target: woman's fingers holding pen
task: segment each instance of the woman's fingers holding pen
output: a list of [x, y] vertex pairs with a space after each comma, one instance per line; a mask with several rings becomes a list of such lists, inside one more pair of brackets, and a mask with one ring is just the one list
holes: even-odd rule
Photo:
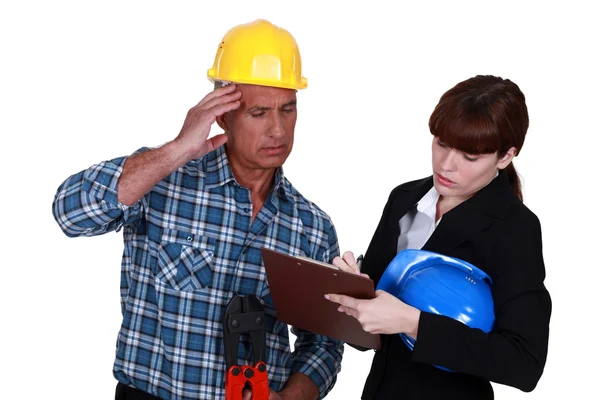
[[354, 252], [348, 251], [347, 251], [342, 255], [342, 259], [349, 265], [353, 267], [358, 267], [357, 262], [353, 253]]
[[337, 267], [341, 270], [346, 272], [355, 273], [356, 273], [341, 257], [337, 256], [332, 260], [332, 264]]
[[346, 272], [354, 273], [356, 274], [360, 274], [360, 267], [357, 262], [355, 258], [353, 253], [347, 250], [341, 257], [337, 256], [333, 259], [332, 264], [337, 267]]

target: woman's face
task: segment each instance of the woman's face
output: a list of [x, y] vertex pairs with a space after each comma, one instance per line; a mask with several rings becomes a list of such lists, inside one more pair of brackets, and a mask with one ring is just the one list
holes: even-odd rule
[[515, 148], [511, 148], [503, 157], [499, 158], [497, 153], [473, 155], [464, 153], [458, 150], [448, 147], [436, 137], [434, 136], [432, 144], [432, 165], [434, 177], [434, 185], [437, 191], [444, 197], [455, 197], [461, 200], [465, 200], [469, 198], [493, 180], [498, 170], [506, 168], [513, 159], [515, 152]]

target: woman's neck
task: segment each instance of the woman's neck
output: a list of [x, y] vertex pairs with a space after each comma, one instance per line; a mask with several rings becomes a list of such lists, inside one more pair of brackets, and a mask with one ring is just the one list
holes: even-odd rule
[[453, 197], [455, 196], [449, 197], [440, 195], [437, 202], [436, 207], [436, 222], [441, 219], [443, 215], [451, 210], [463, 202], [467, 200], [470, 196], [465, 198], [459, 197]]

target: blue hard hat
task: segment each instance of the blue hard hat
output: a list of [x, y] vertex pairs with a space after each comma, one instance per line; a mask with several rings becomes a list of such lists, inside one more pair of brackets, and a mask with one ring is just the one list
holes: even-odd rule
[[[402, 301], [422, 311], [441, 315], [452, 318], [472, 328], [477, 328], [487, 333], [492, 330], [495, 318], [493, 300], [491, 290], [492, 280], [486, 273], [473, 265], [463, 260], [424, 250], [407, 249], [398, 253], [385, 270], [377, 286], [377, 290], [383, 290], [393, 295]], [[403, 341], [412, 351], [414, 347], [414, 339], [403, 333], [399, 333]], [[449, 370], [438, 366], [439, 369]]]

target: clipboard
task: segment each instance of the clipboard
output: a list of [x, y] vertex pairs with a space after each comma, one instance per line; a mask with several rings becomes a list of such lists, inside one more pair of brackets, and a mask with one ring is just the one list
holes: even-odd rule
[[277, 319], [285, 323], [304, 330], [334, 338], [363, 348], [381, 350], [381, 336], [366, 332], [356, 319], [344, 313], [337, 311], [338, 305], [325, 299], [324, 295], [330, 293], [344, 294], [361, 299], [375, 298], [374, 282], [369, 278], [339, 270], [335, 266], [307, 258], [294, 256], [266, 248], [262, 248], [261, 252], [272, 299]]

